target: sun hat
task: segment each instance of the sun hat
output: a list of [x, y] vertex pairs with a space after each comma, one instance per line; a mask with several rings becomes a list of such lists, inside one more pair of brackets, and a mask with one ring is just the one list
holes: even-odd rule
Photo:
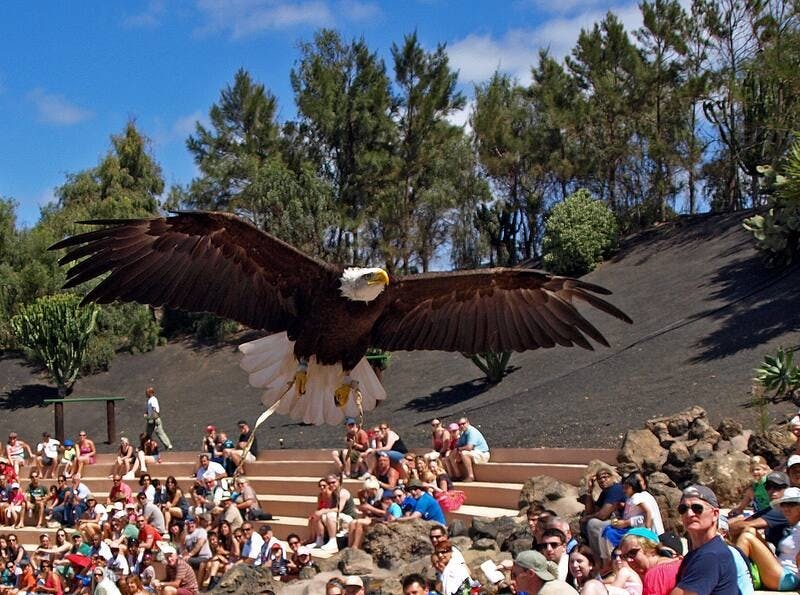
[[791, 468], [793, 466], [797, 464], [800, 464], [800, 455], [795, 454], [795, 455], [790, 456], [787, 462], [786, 466], [787, 470]]
[[714, 508], [719, 508], [719, 504], [716, 495], [711, 489], [706, 486], [696, 484], [690, 486], [683, 490], [682, 496], [681, 500], [688, 498], [698, 498], [708, 503]]
[[514, 563], [519, 566], [526, 569], [531, 570], [540, 578], [545, 581], [552, 581], [558, 578], [551, 573], [546, 558], [539, 552], [532, 550], [527, 550], [520, 553], [515, 560]]
[[800, 503], [800, 488], [793, 487], [786, 488], [782, 497], [772, 502], [772, 508], [779, 508], [781, 504], [786, 503]]
[[364, 587], [364, 583], [360, 576], [352, 575], [347, 577], [344, 583], [345, 587], [349, 586], [353, 586]]

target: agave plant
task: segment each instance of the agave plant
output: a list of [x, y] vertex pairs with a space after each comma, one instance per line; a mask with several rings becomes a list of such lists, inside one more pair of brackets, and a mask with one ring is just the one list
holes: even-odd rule
[[793, 390], [800, 388], [800, 368], [796, 367], [793, 360], [794, 354], [794, 350], [790, 349], [786, 350], [780, 348], [775, 356], [766, 356], [762, 365], [756, 369], [756, 375], [755, 380], [762, 384], [766, 390], [774, 390], [774, 397], [782, 396]]

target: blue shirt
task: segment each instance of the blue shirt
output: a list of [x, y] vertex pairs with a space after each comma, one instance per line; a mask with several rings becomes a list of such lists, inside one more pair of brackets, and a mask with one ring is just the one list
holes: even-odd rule
[[595, 507], [600, 508], [607, 504], [614, 504], [615, 508], [619, 508], [618, 505], [625, 502], [626, 498], [621, 483], [616, 483], [609, 486], [604, 490], [602, 490]]
[[686, 591], [690, 591], [702, 595], [742, 595], [737, 582], [737, 566], [732, 553], [726, 544], [719, 536], [715, 536], [712, 540], [698, 548], [689, 552], [683, 560], [678, 573], [676, 586]]
[[479, 452], [489, 452], [489, 447], [482, 433], [474, 427], [470, 425], [459, 437], [457, 444], [458, 447], [470, 445], [473, 449]]
[[424, 520], [429, 520], [437, 522], [446, 526], [446, 522], [443, 511], [437, 501], [428, 492], [423, 492], [420, 497], [415, 503], [414, 508], [412, 512], [419, 512]]
[[390, 520], [402, 517], [403, 516], [403, 512], [401, 508], [397, 503], [393, 502], [387, 509], [384, 518], [386, 520]]

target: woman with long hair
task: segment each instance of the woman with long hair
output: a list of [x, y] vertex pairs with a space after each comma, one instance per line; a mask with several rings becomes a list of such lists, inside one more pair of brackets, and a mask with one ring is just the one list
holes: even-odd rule
[[165, 518], [165, 525], [169, 526], [171, 519], [177, 519], [182, 522], [188, 515], [189, 511], [189, 504], [176, 480], [175, 476], [167, 476], [165, 483], [165, 489], [166, 501], [161, 505], [163, 514]]
[[116, 459], [112, 470], [112, 474], [108, 476], [111, 478], [115, 475], [125, 476], [130, 472], [136, 458], [134, 448], [127, 437], [123, 436], [120, 439], [120, 443]]
[[608, 591], [606, 585], [602, 582], [602, 578], [599, 573], [599, 567], [595, 557], [590, 547], [586, 545], [582, 544], [573, 549], [569, 556], [568, 568], [569, 572], [568, 582], [583, 595], [607, 595]]
[[82, 430], [79, 433], [77, 445], [78, 455], [76, 462], [77, 466], [74, 475], [83, 475], [84, 467], [95, 463], [97, 453], [95, 443], [87, 435], [86, 431]]

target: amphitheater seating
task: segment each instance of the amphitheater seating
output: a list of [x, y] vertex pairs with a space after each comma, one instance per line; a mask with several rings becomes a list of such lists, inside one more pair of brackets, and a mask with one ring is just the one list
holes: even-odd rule
[[[517, 514], [519, 495], [523, 482], [530, 477], [541, 474], [550, 475], [566, 482], [575, 483], [581, 478], [590, 459], [599, 459], [612, 463], [616, 460], [617, 451], [602, 449], [541, 449], [493, 449], [491, 463], [476, 466], [476, 482], [457, 484], [457, 488], [466, 492], [466, 503], [457, 511], [448, 514], [449, 518], [470, 521], [473, 516], [492, 517]], [[277, 537], [284, 539], [291, 531], [305, 536], [307, 517], [315, 508], [318, 479], [324, 475], [336, 471], [328, 450], [287, 450], [262, 451], [255, 462], [246, 465], [246, 472], [259, 496], [263, 509], [270, 512], [275, 518], [270, 522]], [[191, 476], [197, 462], [197, 453], [183, 452], [167, 452], [161, 464], [150, 466], [149, 473], [162, 481], [169, 475], [174, 475], [185, 489], [191, 486]], [[83, 480], [102, 503], [111, 487], [110, 475], [114, 455], [101, 453], [96, 464], [86, 468]], [[0, 527], [0, 533], [15, 532], [26, 546], [35, 547], [41, 532], [54, 533], [55, 529], [39, 529], [29, 526], [21, 530]], [[347, 479], [344, 485], [354, 493], [360, 487], [361, 481]], [[27, 478], [21, 481], [23, 490], [27, 488]], [[129, 484], [135, 490], [137, 486], [133, 480]], [[44, 484], [49, 485], [52, 480], [44, 480]]]

